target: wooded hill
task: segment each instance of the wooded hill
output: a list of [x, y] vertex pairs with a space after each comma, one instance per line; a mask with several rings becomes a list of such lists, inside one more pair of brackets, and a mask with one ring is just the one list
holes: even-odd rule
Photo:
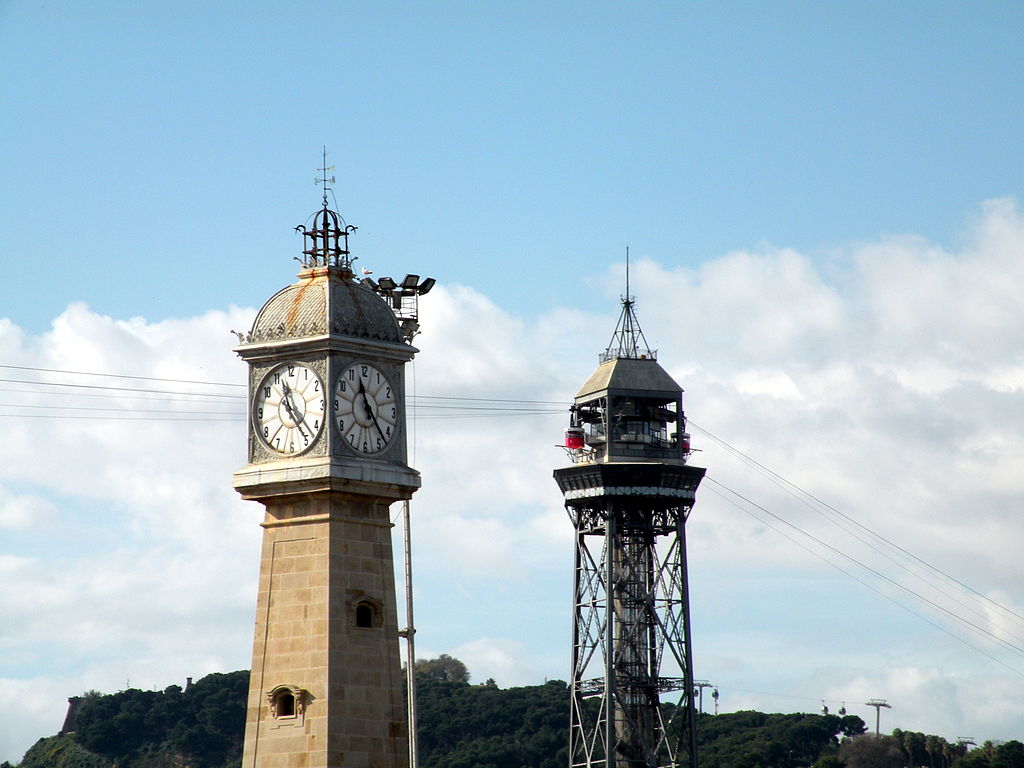
[[[161, 692], [131, 689], [108, 695], [91, 692], [82, 697], [72, 732], [41, 739], [25, 754], [19, 768], [240, 768], [248, 671], [206, 676], [186, 689], [173, 685]], [[567, 761], [568, 689], [563, 681], [551, 681], [542, 685], [501, 689], [492, 682], [471, 686], [464, 665], [451, 657], [417, 663], [420, 768], [565, 768]], [[700, 768], [898, 768], [924, 766], [931, 768], [1024, 768], [1024, 745], [1014, 740], [998, 746], [989, 743], [971, 751], [936, 736], [903, 732], [879, 739], [864, 734], [865, 722], [855, 715], [775, 714], [749, 711], [699, 717], [699, 758]], [[0, 768], [14, 768], [6, 762]]]

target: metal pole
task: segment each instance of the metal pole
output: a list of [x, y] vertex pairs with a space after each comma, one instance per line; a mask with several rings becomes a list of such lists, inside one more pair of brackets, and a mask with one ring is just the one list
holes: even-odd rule
[[404, 500], [403, 506], [406, 607], [407, 626], [404, 633], [406, 641], [407, 702], [408, 724], [409, 768], [417, 768], [418, 761], [416, 711], [415, 659], [412, 574], [410, 509], [409, 500]]

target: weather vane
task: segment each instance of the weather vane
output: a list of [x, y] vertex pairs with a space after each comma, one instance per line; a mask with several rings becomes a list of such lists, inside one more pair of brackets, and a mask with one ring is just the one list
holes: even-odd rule
[[328, 177], [327, 172], [335, 170], [335, 165], [327, 166], [327, 152], [325, 144], [322, 151], [323, 166], [317, 169], [322, 175], [314, 179], [314, 183], [323, 186], [323, 202], [324, 208], [328, 207], [327, 193], [329, 188], [327, 184], [335, 184], [335, 176]]

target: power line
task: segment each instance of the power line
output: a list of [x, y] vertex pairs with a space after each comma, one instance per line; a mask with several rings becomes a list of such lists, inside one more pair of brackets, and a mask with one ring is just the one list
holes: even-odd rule
[[[706, 480], [739, 498], [744, 502], [794, 530], [877, 577], [906, 592], [913, 597], [928, 604], [989, 638], [1005, 645], [1012, 650], [1024, 654], [1024, 650], [1016, 647], [981, 627], [958, 617], [947, 609], [916, 593], [881, 573], [801, 529], [728, 487], [705, 475]], [[1010, 665], [963, 639], [946, 628], [907, 606], [809, 547], [734, 502], [729, 502], [739, 509], [755, 518], [764, 525], [842, 573], [970, 648], [1023, 677], [1024, 672]], [[715, 493], [727, 501], [731, 501], [720, 494]]]
[[236, 387], [246, 388], [245, 384], [167, 378], [105, 373], [75, 371], [37, 367], [0, 364], [0, 369], [7, 369], [75, 375], [90, 376], [137, 380], [177, 383], [195, 384], [215, 386]]
[[[917, 556], [824, 501], [693, 422], [689, 419], [688, 424], [755, 469], [785, 491], [818, 514], [823, 516], [821, 509], [832, 513], [855, 530], [834, 520], [829, 521], [853, 535], [872, 549], [890, 561], [982, 619], [990, 618], [964, 603], [955, 596], [935, 584], [912, 572], [905, 566], [864, 539], [859, 532], [863, 532], [881, 542], [900, 555], [966, 590], [991, 605], [1024, 622], [1023, 616], [980, 592], [943, 570]], [[1024, 642], [1023, 638], [1004, 629], [1016, 639]]]
[[[832, 522], [917, 579], [921, 577], [864, 538], [864, 534], [880, 541], [900, 555], [941, 576], [1005, 612], [1019, 619], [1023, 617], [899, 546], [740, 451], [690, 420], [691, 426], [760, 473], [818, 514], [825, 510], [840, 519]], [[565, 401], [425, 395], [414, 395], [409, 398], [416, 420], [512, 417], [558, 414], [569, 406]], [[83, 406], [43, 406], [32, 404], [0, 404], [4, 408], [40, 409], [84, 412], [110, 415], [9, 413], [0, 413], [0, 418], [32, 418], [143, 421], [244, 421], [245, 413], [232, 414], [219, 411], [190, 411], [171, 409], [139, 409], [91, 408]], [[167, 401], [162, 396], [189, 398], [189, 402], [212, 403], [247, 400], [245, 395], [56, 382], [0, 378], [0, 382], [22, 384], [38, 387], [62, 388], [67, 396]], [[841, 551], [724, 486], [719, 486], [828, 549], [957, 621], [1017, 652], [1021, 649]], [[93, 376], [125, 380], [221, 387], [246, 388], [246, 384], [65, 370], [26, 366], [0, 365], [4, 369], [76, 376]], [[933, 584], [925, 583], [976, 615], [977, 611]], [[891, 600], [891, 598], [837, 565], [830, 563], [847, 575]], [[39, 396], [53, 396], [57, 392], [0, 389]], [[949, 632], [894, 600], [902, 607], [943, 631]], [[791, 537], [762, 519], [761, 522], [792, 541]], [[966, 645], [998, 661], [974, 646]], [[421, 415], [416, 411], [429, 411]]]
[[117, 387], [97, 385], [47, 382], [18, 379], [0, 378], [0, 382], [9, 383], [30, 384], [34, 386], [113, 391], [136, 392], [155, 394], [168, 394], [180, 396], [199, 396], [241, 400], [246, 400], [246, 395], [239, 395], [212, 393], [195, 393], [176, 390], [163, 390], [129, 387]]

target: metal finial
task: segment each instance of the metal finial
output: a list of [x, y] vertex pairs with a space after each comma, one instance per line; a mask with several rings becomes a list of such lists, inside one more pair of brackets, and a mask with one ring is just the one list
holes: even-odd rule
[[656, 360], [657, 352], [649, 347], [635, 313], [635, 298], [629, 294], [629, 249], [627, 245], [626, 252], [626, 292], [621, 298], [622, 310], [615, 331], [609, 344], [604, 353], [600, 355], [600, 361], [605, 362], [613, 359], [628, 358], [648, 358]]
[[325, 144], [322, 150], [323, 166], [317, 169], [322, 175], [314, 179], [314, 184], [322, 185], [323, 189], [323, 205], [326, 210], [328, 203], [327, 193], [330, 188], [328, 184], [334, 184], [336, 180], [333, 175], [329, 177], [327, 175], [328, 172], [336, 169], [334, 165], [327, 166], [327, 151]]
[[313, 182], [323, 186], [323, 207], [313, 215], [306, 225], [299, 225], [295, 229], [303, 235], [306, 241], [302, 262], [304, 268], [328, 267], [340, 267], [351, 279], [352, 258], [349, 253], [348, 236], [357, 229], [354, 225], [350, 225], [329, 205], [327, 192], [333, 190], [329, 185], [335, 183], [335, 177], [326, 175], [336, 167], [327, 165], [327, 150], [325, 144], [322, 150], [323, 166], [317, 169], [321, 174]]

